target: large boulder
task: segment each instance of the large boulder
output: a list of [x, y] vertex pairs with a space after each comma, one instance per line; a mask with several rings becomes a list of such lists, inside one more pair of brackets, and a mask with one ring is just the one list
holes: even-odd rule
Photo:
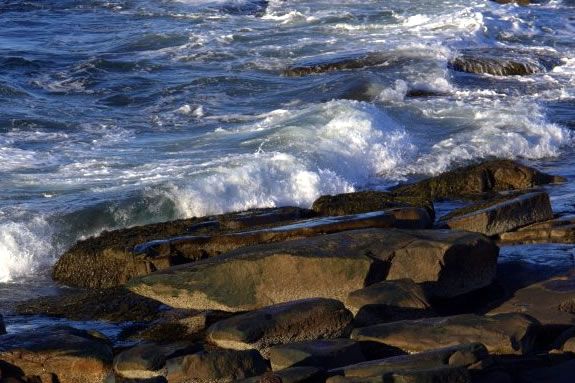
[[131, 281], [127, 287], [137, 293], [160, 301], [174, 307], [204, 310], [245, 311], [299, 299], [318, 297], [331, 298], [344, 301], [349, 293], [381, 280], [410, 278], [424, 286], [429, 293], [436, 296], [451, 297], [463, 294], [490, 284], [495, 276], [498, 248], [492, 241], [480, 234], [444, 230], [422, 231], [408, 231], [393, 229], [368, 229], [351, 231], [274, 244], [262, 245], [242, 249], [217, 257], [160, 271]]
[[454, 199], [475, 199], [482, 194], [512, 190], [525, 190], [540, 185], [552, 183], [563, 182], [564, 178], [543, 173], [533, 168], [508, 160], [494, 160], [453, 170], [413, 184], [402, 185], [394, 189], [393, 193], [404, 196], [412, 196], [431, 200]]
[[[320, 197], [313, 203], [312, 208], [313, 211], [323, 216], [334, 216], [363, 213], [396, 208], [406, 208], [413, 207], [425, 209], [432, 219], [434, 216], [434, 212], [433, 203], [428, 199], [410, 196], [397, 195], [389, 192], [377, 191], [363, 191], [334, 195], [325, 195]], [[402, 217], [398, 217], [400, 221]]]
[[168, 382], [173, 383], [222, 383], [233, 382], [262, 374], [268, 370], [267, 364], [260, 354], [254, 350], [247, 350], [241, 351], [231, 350], [213, 349], [169, 359], [166, 363], [167, 373], [166, 377]]
[[510, 312], [519, 312], [527, 314], [535, 318], [545, 325], [572, 325], [575, 320], [575, 273], [572, 272], [568, 274], [552, 278], [542, 282], [536, 283], [520, 289], [514, 292], [513, 296], [495, 308], [491, 310], [490, 314], [496, 314]]
[[267, 355], [269, 348], [275, 345], [308, 340], [339, 338], [349, 333], [353, 316], [344, 306], [341, 302], [331, 299], [318, 298], [302, 300], [275, 305], [232, 317], [215, 323], [208, 329], [206, 339], [207, 341], [220, 347], [240, 350], [251, 349], [258, 349], [263, 355]]
[[319, 340], [307, 341], [274, 346], [269, 351], [269, 357], [273, 371], [277, 371], [292, 367], [301, 366], [316, 366], [328, 369], [332, 369], [364, 361], [365, 359], [359, 343], [349, 339], [323, 339]]
[[444, 367], [467, 367], [488, 358], [488, 351], [482, 344], [476, 343], [470, 343], [436, 349], [408, 355], [395, 356], [387, 358], [369, 361], [343, 367], [334, 371], [334, 373], [341, 374], [347, 377], [359, 377], [382, 376], [391, 375], [398, 372], [433, 369]]
[[51, 383], [56, 381], [62, 383], [101, 383], [111, 375], [113, 355], [109, 342], [99, 334], [67, 327], [45, 327], [24, 332], [0, 336], [0, 359], [2, 366], [2, 372], [7, 377], [24, 378], [36, 382]]
[[490, 353], [501, 354], [526, 354], [531, 352], [539, 323], [533, 318], [523, 314], [514, 313], [489, 316], [480, 316], [472, 314], [465, 314], [448, 317], [432, 318], [409, 321], [402, 321], [382, 324], [356, 329], [352, 333], [352, 339], [364, 342], [376, 342], [411, 353], [475, 342], [482, 343]]
[[422, 287], [417, 284], [410, 279], [402, 279], [379, 282], [362, 289], [351, 292], [348, 296], [345, 302], [346, 306], [354, 313], [355, 317], [354, 323], [356, 327], [366, 326], [379, 323], [408, 319], [415, 319], [427, 316], [431, 316], [433, 312]]
[[507, 199], [490, 204], [480, 204], [477, 206], [466, 207], [461, 211], [454, 211], [446, 217], [441, 220], [444, 225], [452, 229], [478, 232], [490, 236], [499, 234], [535, 223], [548, 220], [553, 218], [553, 214], [549, 198], [546, 192], [534, 192]]
[[125, 283], [134, 276], [142, 275], [186, 261], [185, 259], [179, 259], [160, 257], [144, 257], [131, 252], [136, 245], [150, 241], [191, 234], [197, 235], [219, 233], [251, 227], [266, 226], [311, 217], [315, 213], [305, 209], [288, 207], [271, 209], [256, 209], [245, 212], [186, 219], [103, 232], [98, 236], [79, 241], [61, 256], [53, 270], [52, 275], [55, 280], [71, 286], [94, 288], [105, 288], [114, 287]]

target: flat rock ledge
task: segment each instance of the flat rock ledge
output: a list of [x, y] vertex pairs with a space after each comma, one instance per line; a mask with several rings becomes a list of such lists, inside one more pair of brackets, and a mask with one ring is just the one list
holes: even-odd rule
[[499, 354], [528, 354], [533, 350], [535, 338], [540, 324], [537, 320], [527, 315], [518, 313], [510, 313], [491, 316], [482, 316], [471, 314], [465, 314], [448, 317], [435, 318], [387, 323], [356, 329], [352, 333], [351, 338], [361, 342], [374, 342], [383, 344], [409, 353], [418, 352], [465, 343], [482, 343], [490, 353]]
[[203, 310], [210, 309], [235, 312], [256, 309], [275, 304], [300, 299], [320, 297], [345, 301], [349, 293], [385, 279], [399, 279], [408, 278], [422, 285], [430, 295], [442, 297], [453, 297], [487, 286], [494, 280], [499, 248], [490, 240], [481, 234], [443, 230], [412, 231], [393, 229], [368, 229], [351, 231], [241, 249], [210, 259], [159, 271], [144, 277], [134, 279], [126, 286], [133, 292], [162, 302], [173, 307]]

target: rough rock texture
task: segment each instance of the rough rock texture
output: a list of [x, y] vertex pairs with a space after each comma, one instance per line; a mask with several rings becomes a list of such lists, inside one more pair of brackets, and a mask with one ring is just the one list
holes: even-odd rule
[[111, 374], [113, 356], [111, 347], [105, 338], [98, 334], [66, 327], [46, 327], [16, 334], [4, 335], [0, 337], [0, 359], [2, 366], [2, 373], [11, 376], [18, 378], [28, 377], [36, 382], [49, 383], [56, 381], [62, 383], [101, 383]]
[[534, 169], [509, 160], [493, 160], [470, 166], [456, 169], [416, 183], [399, 186], [392, 191], [396, 194], [416, 196], [423, 199], [435, 200], [448, 199], [475, 199], [481, 194], [512, 190], [522, 190], [545, 184], [563, 182], [564, 178], [546, 174]]
[[413, 354], [397, 356], [350, 365], [334, 371], [347, 377], [357, 377], [384, 376], [403, 371], [432, 369], [449, 366], [454, 367], [466, 367], [488, 358], [488, 351], [482, 344], [476, 343], [468, 343], [445, 348], [441, 348]]
[[288, 225], [265, 229], [236, 233], [202, 236], [178, 237], [167, 240], [155, 241], [138, 245], [134, 249], [134, 253], [145, 254], [145, 258], [184, 258], [190, 260], [198, 260], [219, 255], [239, 248], [261, 244], [281, 242], [283, 241], [304, 238], [316, 235], [334, 233], [349, 230], [369, 228], [389, 228], [394, 227], [395, 215], [380, 211], [363, 214], [317, 218], [301, 221]]
[[272, 225], [282, 222], [292, 221], [313, 216], [313, 212], [305, 209], [288, 207], [272, 209], [256, 209], [245, 212], [187, 219], [104, 232], [97, 236], [78, 242], [62, 255], [53, 269], [53, 279], [71, 286], [95, 288], [103, 288], [114, 287], [125, 283], [134, 276], [142, 275], [186, 261], [185, 259], [162, 258], [149, 258], [136, 255], [132, 251], [133, 247], [144, 242], [168, 238], [176, 236], [222, 232], [250, 227]]
[[433, 219], [428, 209], [417, 207], [404, 207], [400, 208], [388, 209], [385, 211], [395, 217], [394, 227], [404, 229], [415, 229], [413, 230], [430, 229], [433, 225]]
[[43, 297], [27, 301], [19, 305], [16, 309], [18, 314], [27, 315], [43, 315], [66, 318], [72, 320], [82, 321], [87, 320], [104, 320], [114, 322], [137, 321], [149, 321], [154, 319], [158, 316], [161, 303], [135, 294], [124, 288], [120, 287], [108, 289], [87, 291], [70, 291], [54, 296]]
[[116, 374], [122, 377], [132, 379], [148, 379], [160, 376], [165, 376], [166, 372], [164, 368], [166, 363], [166, 358], [158, 346], [151, 344], [140, 344], [130, 349], [123, 351], [114, 358], [114, 370]]
[[373, 191], [358, 192], [334, 195], [330, 195], [322, 196], [315, 201], [312, 206], [312, 210], [321, 215], [326, 216], [333, 216], [363, 213], [388, 209], [404, 207], [417, 207], [426, 209], [430, 216], [434, 219], [434, 209], [431, 200], [417, 197], [398, 195], [389, 192]]
[[278, 303], [307, 298], [318, 297], [331, 298], [344, 301], [350, 292], [385, 279], [395, 279], [410, 278], [424, 286], [432, 295], [447, 297], [457, 296], [488, 285], [494, 280], [498, 249], [494, 243], [480, 234], [440, 230], [428, 231], [408, 231], [392, 229], [366, 229], [327, 235], [275, 244], [264, 245], [241, 249], [222, 256], [157, 272], [131, 281], [127, 286], [134, 292], [160, 301], [174, 307], [204, 310], [242, 311], [255, 309]]
[[457, 211], [452, 213], [448, 218], [441, 221], [449, 228], [468, 231], [477, 232], [490, 236], [503, 233], [520, 227], [547, 220], [554, 218], [548, 194], [541, 191], [522, 195], [499, 202], [487, 207], [479, 206], [478, 210], [469, 212], [469, 207], [465, 209], [465, 213], [460, 215]]
[[552, 278], [543, 282], [537, 283], [515, 291], [514, 295], [508, 300], [490, 312], [492, 314], [511, 312], [519, 312], [527, 314], [539, 320], [542, 324], [551, 325], [570, 325], [574, 323], [575, 319], [575, 272], [566, 275]]
[[269, 351], [269, 357], [273, 371], [277, 371], [292, 367], [301, 366], [316, 366], [328, 369], [332, 369], [343, 366], [361, 362], [365, 360], [359, 343], [349, 339], [320, 339], [322, 340], [307, 341], [274, 346]]
[[272, 373], [270, 372], [263, 375], [246, 379], [239, 382], [241, 383], [316, 383], [324, 381], [324, 374], [322, 369], [314, 367], [293, 367]]
[[339, 338], [349, 333], [353, 316], [340, 301], [330, 299], [316, 298], [284, 303], [267, 307], [254, 311], [239, 315], [217, 322], [208, 329], [206, 340], [220, 347], [240, 350], [249, 349], [256, 349], [266, 356], [269, 348], [275, 345], [308, 340]]
[[575, 243], [575, 216], [569, 215], [537, 223], [521, 228], [516, 231], [511, 231], [506, 233], [502, 233], [499, 238], [502, 243], [511, 243], [515, 244], [522, 243]]
[[352, 334], [352, 339], [365, 342], [376, 342], [408, 352], [420, 352], [436, 348], [452, 346], [465, 343], [476, 342], [484, 344], [490, 353], [501, 354], [526, 354], [532, 350], [534, 340], [539, 323], [534, 319], [526, 315], [517, 313], [511, 313], [485, 317], [472, 314], [466, 314], [447, 317], [395, 322], [355, 329]]
[[368, 53], [349, 57], [335, 57], [321, 61], [317, 61], [303, 62], [295, 65], [284, 70], [283, 74], [286, 76], [301, 76], [313, 74], [318, 74], [335, 71], [350, 70], [379, 66], [389, 65], [399, 61], [401, 57], [380, 53]]
[[166, 364], [167, 370], [167, 381], [171, 383], [215, 383], [234, 382], [243, 379], [262, 374], [267, 371], [267, 365], [265, 361], [257, 351], [253, 350], [238, 351], [234, 350], [226, 350], [214, 349], [216, 350], [203, 351], [193, 354], [169, 359]]
[[379, 323], [408, 319], [415, 319], [433, 315], [430, 305], [422, 288], [410, 279], [400, 279], [380, 282], [359, 290], [354, 291], [349, 294], [345, 302], [347, 308], [353, 312], [355, 316], [354, 323], [356, 327], [366, 326]]

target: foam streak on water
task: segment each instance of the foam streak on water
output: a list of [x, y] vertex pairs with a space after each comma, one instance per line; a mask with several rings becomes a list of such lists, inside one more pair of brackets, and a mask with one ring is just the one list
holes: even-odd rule
[[[465, 163], [491, 157], [518, 158], [536, 166], [568, 175], [573, 143], [575, 80], [575, 9], [570, 1], [552, 1], [524, 8], [487, 1], [341, 1], [336, 4], [327, 0], [161, 0], [48, 0], [40, 3], [11, 1], [0, 4], [0, 21], [3, 26], [0, 41], [0, 258], [0, 283], [17, 283], [46, 275], [58, 255], [77, 240], [114, 228], [227, 211], [287, 205], [310, 206], [317, 196], [371, 188], [380, 188], [425, 175], [435, 174]], [[524, 78], [464, 75], [448, 69], [448, 60], [468, 49], [499, 49], [522, 57], [551, 56], [559, 65], [549, 71]], [[391, 60], [375, 67], [300, 77], [282, 76], [282, 69], [299, 63], [355, 57], [370, 53], [384, 54]], [[556, 200], [569, 201], [569, 190]], [[419, 92], [431, 97], [413, 97]]]

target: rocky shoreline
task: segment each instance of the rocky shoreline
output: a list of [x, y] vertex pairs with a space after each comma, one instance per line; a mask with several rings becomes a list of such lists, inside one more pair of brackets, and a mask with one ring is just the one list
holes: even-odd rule
[[[60, 258], [53, 271], [54, 280], [77, 288], [62, 295], [31, 300], [18, 306], [20, 315], [42, 315], [82, 321], [99, 320], [129, 324], [120, 337], [131, 342], [132, 346], [115, 344], [98, 332], [55, 326], [0, 336], [0, 381], [5, 382], [328, 382], [569, 382], [575, 374], [575, 284], [573, 275], [563, 275], [535, 283], [509, 284], [513, 270], [497, 275], [499, 247], [520, 243], [573, 243], [575, 218], [554, 216], [548, 195], [542, 187], [567, 181], [508, 160], [494, 160], [452, 171], [388, 191], [367, 191], [319, 198], [310, 209], [290, 207], [248, 211], [162, 223], [113, 231], [77, 243]], [[467, 201], [464, 207], [437, 218], [433, 202], [448, 200]], [[6, 332], [0, 315], [0, 334]]]

